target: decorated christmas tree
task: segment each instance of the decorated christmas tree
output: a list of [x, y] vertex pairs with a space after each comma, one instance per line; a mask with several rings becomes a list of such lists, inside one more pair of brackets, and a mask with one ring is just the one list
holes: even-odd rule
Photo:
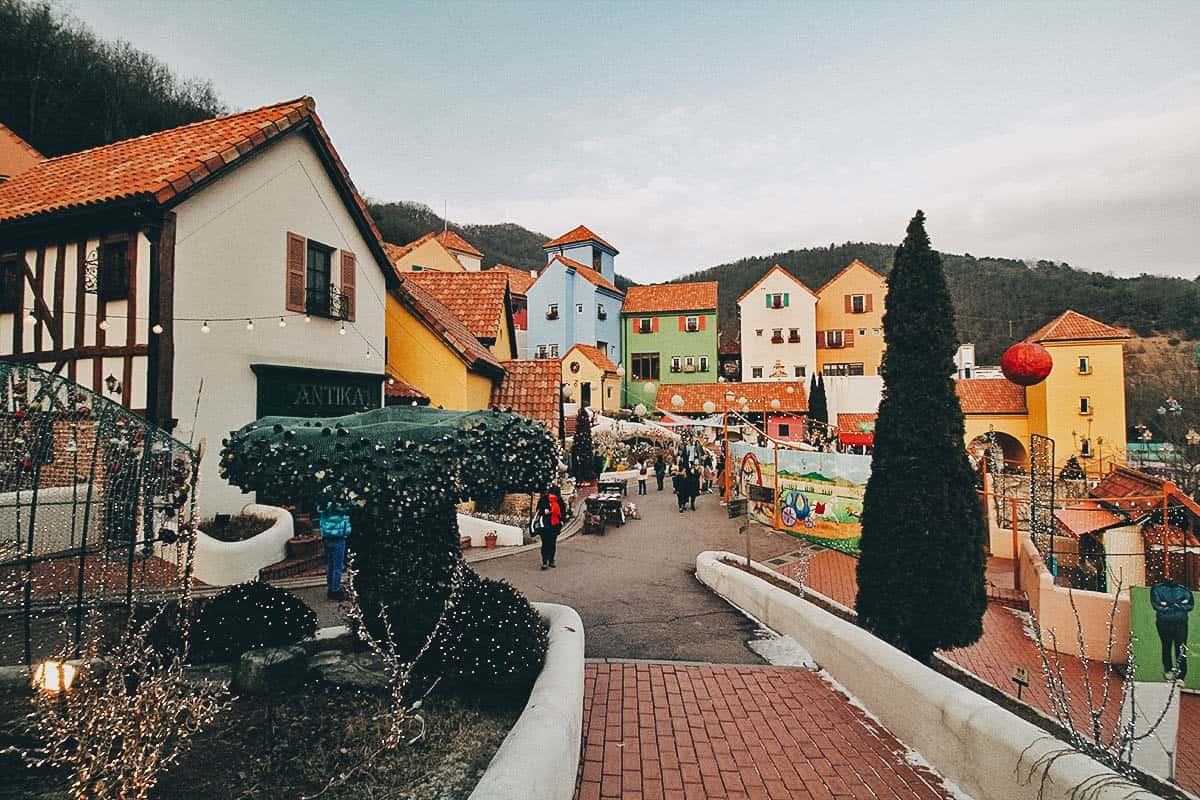
[[545, 626], [525, 598], [508, 586], [456, 567], [462, 558], [454, 504], [473, 497], [502, 492], [541, 492], [557, 471], [557, 444], [543, 425], [517, 415], [495, 411], [453, 412], [426, 408], [390, 407], [334, 419], [264, 418], [232, 434], [222, 454], [222, 475], [247, 491], [262, 491], [309, 509], [331, 500], [351, 507], [352, 529], [349, 545], [357, 572], [355, 586], [368, 626], [381, 625], [381, 613], [389, 617], [397, 642], [411, 655], [419, 648], [443, 611], [454, 573], [461, 572], [449, 621], [423, 660], [424, 669], [452, 677], [493, 680], [536, 673], [544, 659], [547, 637]]
[[898, 249], [888, 281], [887, 311], [883, 321], [886, 349], [882, 366], [885, 389], [876, 422], [872, 468], [864, 499], [857, 608], [861, 625], [925, 663], [937, 649], [967, 646], [980, 638], [985, 607], [985, 530], [971, 466], [964, 445], [964, 421], [952, 378], [956, 345], [953, 312], [940, 257], [931, 247], [920, 210], [909, 224], [905, 241]]
[[593, 445], [590, 416], [585, 408], [581, 405], [577, 416], [572, 448], [572, 473], [578, 482], [587, 483], [596, 480], [597, 476], [596, 454]]

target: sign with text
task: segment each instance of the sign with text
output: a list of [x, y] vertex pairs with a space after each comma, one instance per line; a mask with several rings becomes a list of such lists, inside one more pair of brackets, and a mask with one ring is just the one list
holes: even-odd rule
[[257, 377], [257, 417], [274, 416], [322, 417], [340, 416], [382, 407], [382, 374], [321, 370], [256, 364], [251, 367]]

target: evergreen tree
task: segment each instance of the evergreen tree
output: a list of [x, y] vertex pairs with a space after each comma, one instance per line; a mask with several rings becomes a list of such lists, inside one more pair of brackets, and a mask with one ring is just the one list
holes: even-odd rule
[[920, 210], [909, 224], [905, 241], [896, 251], [893, 269], [888, 278], [887, 310], [883, 322], [886, 348], [881, 371], [886, 384], [875, 429], [872, 469], [864, 497], [857, 605], [861, 625], [920, 661], [927, 662], [935, 650], [966, 646], [980, 639], [986, 602], [984, 545], [986, 532], [975, 490], [973, 473], [964, 445], [964, 420], [954, 387], [955, 321], [940, 256], [932, 250]]
[[817, 423], [828, 423], [828, 408], [823, 378], [818, 374], [814, 374], [810, 381], [808, 404], [808, 418], [810, 422], [809, 429], [811, 434], [818, 435], [824, 437], [827, 431], [826, 425]]
[[572, 448], [572, 472], [577, 481], [583, 484], [597, 479], [596, 459], [592, 439], [590, 418], [587, 411], [581, 404], [576, 421], [576, 425]]

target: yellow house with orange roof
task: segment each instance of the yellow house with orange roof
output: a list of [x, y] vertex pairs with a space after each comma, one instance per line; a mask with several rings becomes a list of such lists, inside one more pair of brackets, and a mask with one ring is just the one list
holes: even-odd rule
[[384, 249], [397, 271], [402, 273], [430, 271], [445, 272], [480, 271], [483, 253], [453, 231], [444, 230], [429, 233], [405, 245], [384, 243]]
[[620, 381], [616, 364], [604, 353], [594, 346], [575, 344], [561, 360], [562, 368], [561, 382], [568, 388], [571, 401], [605, 412], [620, 410], [621, 404]]
[[816, 368], [824, 375], [878, 375], [884, 350], [882, 325], [887, 289], [886, 278], [859, 260], [855, 260], [816, 291]]
[[1125, 404], [1124, 341], [1129, 338], [1127, 332], [1068, 309], [1025, 339], [1041, 345], [1051, 354], [1053, 366], [1047, 379], [1026, 389], [1003, 378], [978, 378], [957, 380], [956, 387], [964, 413], [968, 449], [981, 453], [991, 433], [1003, 452], [1005, 460], [1019, 467], [1029, 466], [1029, 437], [1035, 433], [1055, 440], [1054, 467], [1059, 470], [1073, 455], [1089, 475], [1103, 476], [1113, 464], [1125, 464], [1126, 409]]

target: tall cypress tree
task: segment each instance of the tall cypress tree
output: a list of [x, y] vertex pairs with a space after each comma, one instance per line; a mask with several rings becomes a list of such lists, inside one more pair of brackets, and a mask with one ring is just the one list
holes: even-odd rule
[[861, 625], [920, 661], [928, 662], [935, 650], [966, 646], [980, 639], [986, 602], [984, 545], [986, 532], [974, 486], [974, 476], [964, 445], [964, 423], [953, 380], [956, 341], [953, 311], [939, 254], [931, 249], [922, 210], [911, 220], [888, 279], [887, 311], [883, 321], [886, 348], [881, 371], [885, 385], [875, 429], [872, 468], [864, 500], [857, 605]]
[[591, 482], [597, 478], [596, 459], [591, 432], [591, 421], [585, 407], [581, 404], [578, 412], [571, 453], [572, 459], [572, 472], [577, 481], [584, 483]]
[[[828, 423], [828, 409], [823, 378], [818, 374], [814, 374], [811, 379], [810, 384], [808, 408], [808, 417], [812, 422]], [[818, 432], [825, 433], [825, 425], [812, 425]]]

